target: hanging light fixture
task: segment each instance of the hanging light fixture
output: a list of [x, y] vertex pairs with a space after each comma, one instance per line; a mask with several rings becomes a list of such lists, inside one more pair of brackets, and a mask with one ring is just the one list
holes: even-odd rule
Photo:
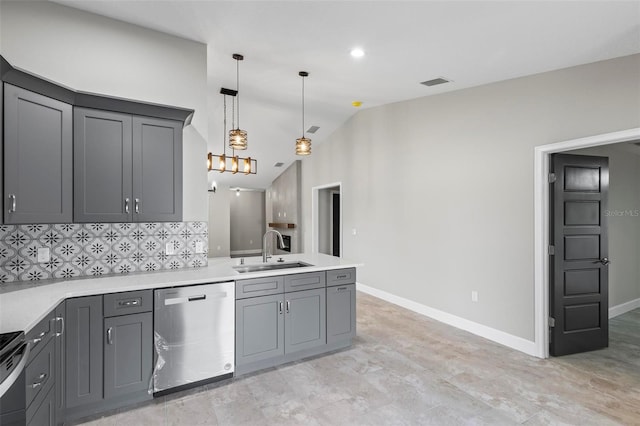
[[[233, 111], [233, 118], [232, 129], [229, 133], [229, 146], [236, 150], [243, 150], [247, 149], [247, 132], [244, 130], [240, 129], [239, 95], [236, 102], [237, 108], [238, 124], [235, 128], [235, 111]], [[239, 62], [244, 59], [243, 55], [239, 54], [233, 54], [233, 57], [236, 61], [237, 81], [236, 88], [236, 92], [239, 93]]]
[[[227, 134], [227, 110], [226, 97], [231, 96], [235, 99], [237, 91], [231, 89], [221, 88], [220, 93], [224, 95], [223, 107], [224, 111], [223, 130], [223, 153], [219, 155], [215, 155], [210, 152], [207, 156], [207, 166], [209, 171], [228, 172], [235, 174], [239, 172], [240, 164], [241, 162], [243, 166], [243, 173], [246, 175], [253, 174], [257, 174], [257, 160], [250, 157], [245, 158], [237, 156], [234, 148], [230, 157], [226, 156], [226, 144], [225, 142]], [[230, 158], [231, 162], [231, 166], [227, 163]]]
[[305, 119], [304, 109], [305, 105], [304, 100], [304, 81], [305, 77], [308, 77], [309, 73], [305, 71], [300, 71], [298, 75], [302, 77], [302, 137], [296, 140], [296, 155], [306, 156], [311, 154], [311, 139], [305, 137], [305, 132], [304, 117]]

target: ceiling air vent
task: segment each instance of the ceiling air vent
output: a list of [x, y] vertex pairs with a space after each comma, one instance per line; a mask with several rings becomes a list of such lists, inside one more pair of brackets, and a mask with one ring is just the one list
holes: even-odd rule
[[281, 162], [278, 162], [274, 164], [274, 167], [281, 167], [285, 164]]
[[439, 78], [437, 78], [421, 82], [420, 84], [431, 87], [432, 86], [434, 86], [450, 82], [451, 81], [441, 77]]
[[314, 134], [315, 133], [319, 130], [319, 126], [311, 126], [307, 131], [307, 133], [310, 133]]

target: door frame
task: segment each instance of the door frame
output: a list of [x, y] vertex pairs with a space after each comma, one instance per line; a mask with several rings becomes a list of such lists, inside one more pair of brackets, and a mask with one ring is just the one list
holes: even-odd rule
[[319, 254], [319, 244], [320, 240], [319, 235], [319, 190], [337, 187], [340, 197], [340, 254], [339, 258], [342, 258], [344, 254], [343, 245], [344, 240], [343, 231], [343, 187], [341, 181], [327, 184], [312, 187], [312, 198], [311, 196], [312, 204], [311, 213], [312, 217], [311, 244], [311, 250], [313, 254]]
[[548, 247], [550, 243], [549, 234], [549, 198], [550, 190], [548, 180], [550, 154], [576, 149], [608, 145], [628, 141], [640, 140], [640, 127], [621, 131], [591, 136], [538, 146], [534, 147], [534, 333], [535, 355], [541, 358], [549, 358], [549, 330], [548, 326], [549, 310], [549, 270]]

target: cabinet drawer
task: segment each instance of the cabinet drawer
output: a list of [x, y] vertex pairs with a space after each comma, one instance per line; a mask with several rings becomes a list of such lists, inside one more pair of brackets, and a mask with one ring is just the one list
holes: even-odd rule
[[133, 291], [129, 292], [105, 294], [103, 300], [103, 307], [104, 317], [108, 317], [153, 311], [153, 290], [143, 290], [141, 291]]
[[25, 370], [26, 394], [26, 406], [29, 407], [36, 397], [42, 392], [46, 393], [53, 383], [54, 363], [54, 340], [50, 339], [46, 345], [32, 361], [27, 366]]
[[29, 362], [35, 358], [46, 345], [53, 333], [52, 325], [54, 317], [54, 312], [52, 311], [26, 334], [26, 341], [31, 343], [31, 350], [28, 361]]
[[347, 269], [332, 270], [326, 271], [327, 277], [327, 287], [348, 284], [352, 284], [356, 282], [356, 268], [345, 268]]
[[306, 290], [325, 287], [326, 283], [325, 272], [315, 272], [302, 274], [288, 275], [284, 276], [284, 282], [285, 292], [298, 291]]
[[252, 297], [284, 293], [284, 278], [281, 276], [275, 276], [273, 277], [268, 277], [240, 280], [236, 281], [236, 300]]

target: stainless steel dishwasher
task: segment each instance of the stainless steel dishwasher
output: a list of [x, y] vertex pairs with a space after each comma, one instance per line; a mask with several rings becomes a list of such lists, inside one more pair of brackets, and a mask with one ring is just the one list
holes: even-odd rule
[[154, 290], [154, 342], [157, 356], [155, 366], [153, 380], [154, 395], [159, 396], [167, 393], [233, 376], [235, 355], [235, 282], [229, 282]]

